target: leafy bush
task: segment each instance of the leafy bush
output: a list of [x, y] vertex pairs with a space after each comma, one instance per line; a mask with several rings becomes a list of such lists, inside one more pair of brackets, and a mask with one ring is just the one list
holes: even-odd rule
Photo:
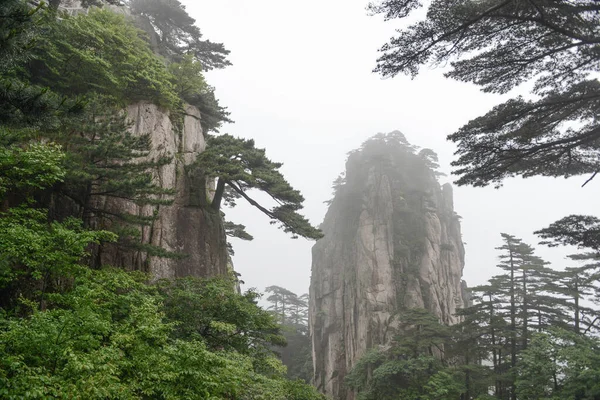
[[[302, 383], [285, 380], [285, 367], [266, 349], [259, 353], [254, 346], [240, 346], [236, 351], [235, 338], [230, 346], [224, 339], [232, 332], [239, 332], [259, 315], [269, 331], [275, 327], [275, 320], [253, 303], [252, 296], [237, 294], [228, 280], [203, 280], [188, 278], [168, 284], [147, 285], [145, 275], [114, 269], [91, 270], [82, 268], [74, 273], [72, 287], [68, 290], [49, 294], [46, 312], [32, 305], [32, 315], [27, 318], [12, 318], [0, 313], [0, 397], [8, 399], [19, 398], [144, 399], [148, 398], [165, 399], [189, 398], [206, 399], [226, 398], [237, 399], [321, 399], [314, 389]], [[211, 329], [187, 335], [178, 327], [195, 324], [193, 316], [201, 317]], [[250, 314], [236, 314], [226, 305], [221, 316], [210, 314], [219, 303], [242, 305]], [[173, 311], [174, 303], [187, 298], [184, 304], [195, 311], [191, 314], [178, 314]], [[239, 334], [238, 340], [255, 341], [258, 333], [248, 330], [248, 339]], [[254, 328], [259, 331], [266, 328], [254, 322]]]

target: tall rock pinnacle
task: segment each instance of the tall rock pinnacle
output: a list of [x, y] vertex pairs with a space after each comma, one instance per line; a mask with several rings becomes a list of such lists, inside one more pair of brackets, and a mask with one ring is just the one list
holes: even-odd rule
[[355, 396], [343, 386], [343, 378], [368, 349], [388, 343], [396, 332], [399, 311], [408, 308], [425, 308], [437, 316], [443, 324], [455, 324], [459, 319], [454, 313], [466, 303], [461, 279], [464, 262], [464, 251], [458, 215], [454, 211], [451, 185], [440, 186], [437, 180], [437, 155], [427, 148], [417, 152], [397, 130], [388, 134], [379, 134], [363, 144], [362, 148], [351, 153], [347, 161], [345, 177], [336, 180], [336, 192], [322, 226], [325, 236], [313, 246], [313, 255], [310, 294], [310, 323], [316, 386], [333, 399], [350, 400]]

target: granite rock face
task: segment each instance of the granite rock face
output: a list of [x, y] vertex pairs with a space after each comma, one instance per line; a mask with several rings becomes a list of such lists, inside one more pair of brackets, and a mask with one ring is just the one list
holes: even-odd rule
[[338, 187], [322, 226], [325, 237], [317, 242], [313, 248], [309, 320], [313, 345], [314, 383], [323, 392], [334, 399], [353, 399], [354, 395], [343, 386], [344, 377], [360, 357], [371, 347], [387, 344], [396, 332], [398, 311], [404, 308], [425, 308], [437, 315], [442, 323], [451, 324], [458, 322], [454, 312], [465, 304], [462, 274], [464, 263], [464, 251], [458, 215], [454, 212], [451, 186], [447, 184], [441, 187], [432, 168], [435, 164], [429, 152], [416, 153], [399, 131], [385, 135], [381, 134], [366, 142], [360, 150], [351, 153], [346, 164], [346, 177]]
[[[99, 249], [98, 260], [100, 264], [147, 271], [156, 279], [189, 276], [207, 277], [227, 274], [227, 250], [225, 234], [220, 215], [207, 207], [212, 195], [212, 183], [206, 181], [201, 171], [191, 163], [207, 147], [200, 122], [201, 116], [197, 108], [190, 106], [186, 107], [181, 127], [175, 128], [169, 114], [152, 103], [142, 102], [128, 106], [127, 111], [134, 134], [143, 135], [150, 134], [152, 142], [152, 149], [148, 157], [154, 159], [169, 157], [171, 161], [152, 170], [154, 182], [164, 189], [172, 189], [175, 195], [161, 195], [166, 199], [173, 200], [171, 205], [138, 205], [130, 201], [107, 197], [98, 198], [96, 207], [109, 212], [157, 217], [148, 225], [140, 229], [142, 243], [160, 247], [170, 252], [177, 253], [182, 257], [171, 258], [148, 256], [142, 251], [136, 251], [109, 245]], [[106, 220], [99, 223], [106, 224]]]

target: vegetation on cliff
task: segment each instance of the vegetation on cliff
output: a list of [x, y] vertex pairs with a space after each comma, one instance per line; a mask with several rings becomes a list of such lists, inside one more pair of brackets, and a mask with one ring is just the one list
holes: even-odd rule
[[[171, 193], [155, 184], [150, 170], [171, 160], [164, 158], [148, 159], [152, 144], [147, 136], [132, 136], [123, 108], [129, 103], [144, 100], [165, 108], [175, 120], [187, 101], [207, 111], [208, 129], [216, 130], [227, 115], [214, 99], [214, 93], [202, 77], [203, 68], [226, 66], [225, 51], [222, 45], [200, 40], [200, 32], [178, 1], [154, 1], [152, 9], [133, 10], [163, 29], [160, 56], [152, 50], [152, 32], [144, 32], [127, 16], [97, 7], [73, 16], [61, 13], [59, 1], [33, 8], [27, 1], [7, 0], [0, 4], [0, 398], [163, 399], [321, 399], [314, 389], [302, 382], [287, 379], [285, 370], [272, 348], [286, 344], [279, 321], [257, 305], [259, 294], [253, 291], [237, 293], [234, 278], [186, 278], [149, 284], [152, 277], [99, 264], [92, 251], [100, 245], [134, 238], [136, 230], [125, 227], [148, 224], [154, 217], [112, 213], [97, 207], [95, 199], [109, 197], [125, 199], [138, 204], [169, 204]], [[98, 229], [97, 220], [101, 216], [122, 223], [114, 232]], [[163, 21], [167, 9], [178, 11], [176, 20]], [[154, 255], [169, 256], [161, 249], [143, 248]], [[289, 188], [299, 205], [301, 196]], [[185, 36], [190, 42], [182, 47]]]

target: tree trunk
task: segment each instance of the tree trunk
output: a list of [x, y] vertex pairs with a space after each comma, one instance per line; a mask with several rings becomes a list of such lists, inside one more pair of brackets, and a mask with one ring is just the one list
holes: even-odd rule
[[580, 320], [579, 299], [579, 298], [578, 275], [575, 275], [574, 288], [574, 307], [575, 305], [574, 315], [575, 331], [578, 335], [580, 332]]
[[211, 206], [213, 209], [218, 210], [220, 209], [223, 196], [226, 182], [221, 178], [219, 178], [217, 184], [217, 185]]
[[527, 349], [528, 333], [528, 305], [527, 280], [527, 276], [525, 268], [523, 268], [522, 273], [523, 285], [522, 283], [523, 293], [523, 313], [522, 320], [523, 318], [522, 335], [522, 341], [521, 343], [522, 347], [521, 351]]
[[[512, 248], [509, 248], [510, 260], [510, 332], [511, 342], [510, 346], [511, 350], [511, 374], [514, 373], [514, 369], [516, 365], [517, 352], [516, 349], [516, 311], [515, 288], [515, 268]], [[515, 391], [514, 378], [511, 383], [511, 400], [516, 400], [516, 389]]]

